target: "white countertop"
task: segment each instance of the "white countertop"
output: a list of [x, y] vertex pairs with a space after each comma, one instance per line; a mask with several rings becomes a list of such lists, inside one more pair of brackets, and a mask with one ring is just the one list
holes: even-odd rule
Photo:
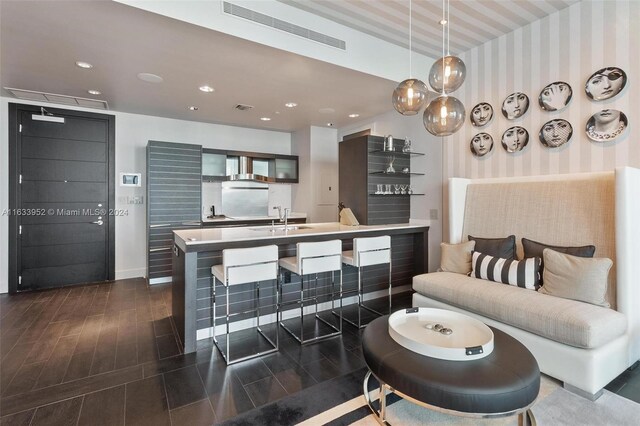
[[243, 241], [254, 241], [264, 239], [285, 238], [295, 236], [314, 235], [312, 236], [346, 233], [378, 231], [388, 229], [408, 229], [429, 226], [431, 221], [413, 220], [408, 223], [400, 224], [346, 226], [337, 222], [325, 223], [310, 223], [293, 225], [299, 228], [286, 231], [282, 230], [271, 231], [271, 226], [247, 226], [231, 228], [206, 228], [190, 230], [180, 230], [174, 231], [176, 239], [182, 240], [186, 246], [194, 246], [204, 244]]
[[[203, 218], [201, 222], [208, 223], [219, 223], [223, 222], [244, 221], [252, 221], [273, 220], [277, 223], [279, 220], [278, 216], [247, 216], [239, 217], [235, 217], [213, 218]], [[307, 217], [307, 213], [301, 213], [293, 212], [289, 214], [289, 219], [303, 219]]]

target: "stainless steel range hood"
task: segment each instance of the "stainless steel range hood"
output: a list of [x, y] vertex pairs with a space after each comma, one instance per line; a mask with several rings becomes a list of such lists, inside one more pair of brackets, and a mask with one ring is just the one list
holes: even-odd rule
[[239, 156], [238, 167], [238, 173], [229, 175], [228, 177], [230, 181], [246, 181], [263, 182], [268, 183], [276, 180], [267, 176], [252, 173], [253, 171], [253, 158], [246, 156]]

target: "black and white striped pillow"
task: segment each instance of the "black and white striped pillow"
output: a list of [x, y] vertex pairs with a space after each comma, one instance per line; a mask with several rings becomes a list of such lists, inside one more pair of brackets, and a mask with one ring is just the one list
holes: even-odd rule
[[527, 258], [520, 261], [495, 257], [478, 252], [473, 252], [471, 276], [478, 278], [507, 284], [529, 289], [536, 290], [540, 285], [541, 259], [540, 257]]

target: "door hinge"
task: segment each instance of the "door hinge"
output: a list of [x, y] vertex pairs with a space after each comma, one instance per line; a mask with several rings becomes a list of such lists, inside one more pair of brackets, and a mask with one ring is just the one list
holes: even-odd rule
[[19, 235], [22, 235], [22, 225], [19, 225]]
[[23, 177], [21, 173], [19, 176], [19, 184], [22, 184], [23, 180]]
[[21, 123], [19, 126], [19, 133], [22, 133], [22, 128], [23, 128]]
[[21, 285], [22, 283], [22, 276], [19, 276], [18, 279], [18, 284]]

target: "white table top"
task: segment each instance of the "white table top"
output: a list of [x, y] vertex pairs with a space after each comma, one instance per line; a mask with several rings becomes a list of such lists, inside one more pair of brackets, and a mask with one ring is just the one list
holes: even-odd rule
[[295, 237], [308, 235], [312, 236], [376, 231], [390, 229], [406, 229], [423, 227], [431, 225], [429, 221], [415, 221], [403, 224], [346, 226], [337, 222], [325, 223], [309, 223], [294, 225], [303, 229], [281, 230], [271, 231], [271, 226], [247, 226], [231, 228], [207, 228], [188, 230], [174, 230], [175, 239], [187, 246], [194, 246], [206, 244], [243, 241], [258, 241], [262, 239], [273, 239]]

